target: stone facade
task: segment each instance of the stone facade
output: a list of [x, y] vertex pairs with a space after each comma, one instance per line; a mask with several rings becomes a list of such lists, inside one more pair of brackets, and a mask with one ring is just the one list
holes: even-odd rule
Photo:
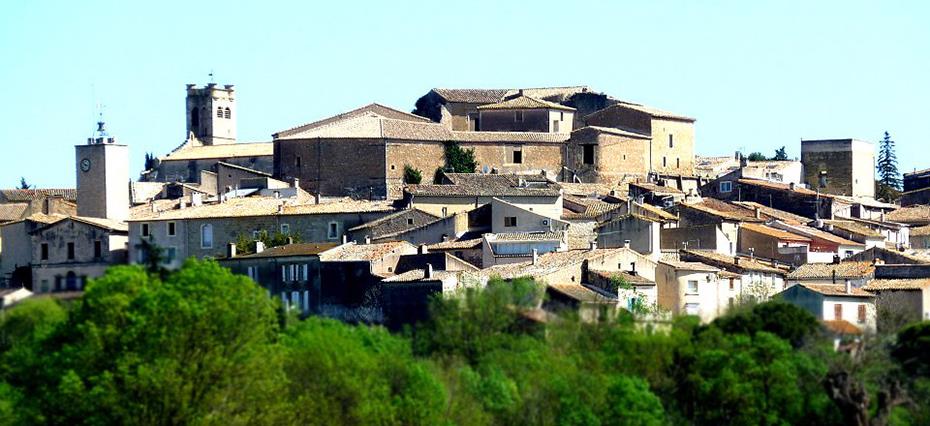
[[801, 161], [804, 167], [804, 179], [808, 186], [813, 189], [819, 188], [821, 192], [837, 195], [874, 197], [875, 171], [875, 164], [874, 147], [872, 143], [865, 141], [853, 139], [838, 139], [834, 140], [801, 140]]
[[125, 263], [127, 236], [125, 230], [118, 231], [87, 223], [79, 219], [68, 218], [32, 232], [31, 255], [32, 276], [34, 292], [39, 293], [70, 290], [82, 290], [87, 279], [101, 276], [110, 265]]
[[77, 212], [79, 216], [124, 220], [129, 217], [130, 196], [129, 159], [129, 148], [125, 145], [118, 145], [112, 142], [91, 140], [87, 145], [76, 145], [76, 174], [78, 201]]
[[602, 129], [587, 127], [575, 131], [565, 147], [564, 161], [567, 170], [563, 170], [562, 179], [567, 182], [578, 180], [590, 183], [613, 183], [645, 177], [649, 170], [649, 137], [629, 132], [615, 132], [610, 129]]
[[193, 134], [195, 138], [207, 145], [214, 145], [235, 143], [237, 138], [236, 131], [236, 123], [237, 115], [233, 85], [224, 85], [222, 89], [211, 83], [199, 89], [195, 84], [187, 84], [186, 111], [187, 135]]

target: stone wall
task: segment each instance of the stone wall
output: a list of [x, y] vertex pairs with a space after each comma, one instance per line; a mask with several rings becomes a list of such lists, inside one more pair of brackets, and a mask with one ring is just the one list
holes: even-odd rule
[[[275, 158], [274, 177], [284, 181], [290, 181], [296, 178], [300, 179], [300, 186], [308, 192], [325, 196], [351, 196], [362, 199], [373, 198], [383, 198], [387, 197], [386, 178], [386, 147], [383, 140], [373, 139], [296, 139], [294, 140], [275, 140], [274, 145]], [[398, 170], [402, 174], [401, 164]]]
[[[801, 161], [804, 167], [804, 181], [812, 188], [820, 188], [822, 192], [838, 195], [865, 196], [874, 196], [874, 148], [870, 142], [847, 139], [842, 140], [818, 140], [802, 141]], [[826, 187], [820, 187], [820, 176], [821, 171], [826, 172]]]
[[159, 182], [173, 182], [178, 181], [192, 183], [201, 183], [201, 171], [215, 171], [217, 162], [221, 161], [271, 174], [274, 170], [274, 156], [257, 156], [251, 157], [217, 158], [193, 160], [177, 160], [165, 159], [160, 161], [155, 173], [147, 178]]
[[[612, 183], [636, 176], [643, 177], [648, 173], [648, 152], [649, 140], [624, 137], [612, 135], [590, 129], [573, 132], [571, 139], [565, 144], [565, 165], [584, 183]], [[586, 145], [594, 145], [594, 164], [584, 164], [584, 150]], [[571, 181], [574, 176], [569, 175], [562, 177], [567, 181]]]

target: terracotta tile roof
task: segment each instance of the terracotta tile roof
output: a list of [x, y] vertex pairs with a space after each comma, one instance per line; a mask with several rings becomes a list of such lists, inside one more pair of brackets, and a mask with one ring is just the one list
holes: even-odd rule
[[[742, 178], [737, 180], [737, 183], [770, 189], [790, 192], [812, 196], [817, 196], [817, 192], [806, 188], [801, 185], [795, 185], [794, 189], [791, 189], [791, 184], [778, 183], [764, 180], [748, 178]], [[834, 199], [838, 197], [830, 194], [821, 193], [818, 196], [828, 199]]]
[[295, 243], [276, 247], [269, 248], [259, 253], [237, 256], [236, 259], [246, 259], [263, 258], [284, 257], [307, 256], [317, 255], [323, 252], [331, 249], [337, 246], [337, 244], [331, 243]]
[[498, 102], [506, 95], [509, 89], [451, 89], [435, 88], [431, 90], [447, 101], [457, 103], [469, 103], [484, 104]]
[[108, 230], [124, 232], [128, 232], [128, 225], [124, 222], [109, 219], [75, 216], [69, 216], [70, 219]]
[[827, 263], [810, 263], [802, 265], [798, 268], [787, 275], [787, 279], [794, 280], [803, 280], [807, 279], [824, 280], [832, 279], [835, 270], [837, 280], [854, 279], [873, 276], [876, 267], [870, 262], [864, 261], [862, 262], [841, 262], [837, 264]]
[[647, 114], [652, 117], [658, 119], [665, 119], [689, 122], [695, 122], [694, 118], [689, 117], [636, 103], [622, 101], [590, 114], [583, 119], [587, 122], [590, 118], [598, 118], [606, 115], [615, 114], [619, 110], [623, 109], [637, 111]]
[[377, 103], [372, 103], [359, 108], [327, 118], [274, 133], [272, 138], [284, 138], [302, 133], [309, 130], [325, 126], [339, 121], [362, 116], [376, 117], [419, 122], [430, 122], [429, 119], [382, 105]]
[[482, 238], [475, 238], [477, 239], [460, 240], [456, 240], [443, 242], [430, 245], [428, 247], [429, 250], [445, 250], [466, 249], [470, 249], [478, 247], [482, 244], [483, 240]]
[[460, 142], [473, 142], [471, 143], [484, 142], [492, 143], [499, 142], [517, 142], [540, 143], [563, 143], [571, 138], [570, 133], [527, 132], [502, 132], [480, 131], [451, 131], [451, 138], [445, 139]]
[[930, 278], [906, 278], [904, 279], [874, 279], [862, 288], [869, 291], [892, 290], [922, 290], [930, 287]]
[[809, 242], [812, 240], [806, 237], [760, 224], [750, 223], [745, 223], [740, 226], [741, 230], [746, 230], [750, 231], [782, 240], [788, 241]]
[[657, 219], [664, 222], [673, 222], [678, 220], [678, 217], [657, 207], [645, 203], [641, 204], [634, 202], [632, 205], [632, 211], [636, 214], [649, 218]]
[[862, 330], [856, 326], [849, 322], [845, 320], [824, 320], [822, 322], [825, 328], [830, 331], [837, 334], [854, 335], [859, 335], [863, 334]]
[[639, 286], [656, 286], [655, 282], [646, 278], [639, 274], [633, 275], [626, 271], [611, 271], [593, 270], [589, 269], [588, 273], [599, 276], [606, 280], [610, 280], [616, 277], [622, 278], [626, 282], [629, 284]]
[[651, 136], [647, 134], [637, 132], [631, 129], [623, 129], [611, 127], [593, 126], [586, 126], [575, 130], [571, 133], [577, 132], [592, 131], [600, 133], [605, 133], [617, 136], [639, 139], [651, 139]]
[[9, 204], [0, 204], [0, 222], [7, 222], [16, 221], [22, 218], [29, 206], [27, 203], [13, 203]]
[[802, 224], [806, 224], [812, 221], [812, 219], [781, 210], [780, 210], [754, 202], [744, 201], [734, 201], [733, 204], [746, 208], [754, 212], [757, 207], [760, 211], [761, 215], [765, 218], [780, 220], [787, 223]]
[[684, 195], [684, 192], [676, 188], [666, 186], [658, 185], [654, 183], [644, 182], [629, 183], [629, 187], [637, 187], [650, 192], [658, 194], [663, 194]]
[[158, 159], [161, 161], [180, 161], [250, 157], [269, 157], [273, 156], [273, 142], [260, 142], [258, 143], [238, 143], [228, 144], [195, 146], [183, 145], [178, 149]]
[[50, 224], [55, 223], [69, 217], [67, 215], [57, 214], [51, 214], [35, 213], [22, 219], [4, 224], [11, 224], [25, 221], [29, 221], [47, 225]]
[[704, 177], [716, 178], [722, 175], [739, 168], [739, 161], [732, 156], [709, 157], [695, 156], [694, 169], [695, 174]]
[[594, 219], [600, 216], [618, 209], [624, 206], [624, 204], [610, 203], [594, 198], [588, 198], [569, 195], [563, 195], [563, 205], [566, 211], [562, 214], [562, 218], [568, 220]]
[[716, 267], [746, 271], [761, 272], [785, 275], [787, 271], [767, 265], [758, 260], [740, 256], [731, 256], [719, 253], [712, 250], [682, 250], [680, 255], [684, 258], [693, 258], [699, 261]]
[[[569, 194], [582, 197], [594, 197], [608, 195], [612, 192], [616, 194], [624, 194], [628, 191], [615, 184], [611, 183], [584, 183], [560, 182], [565, 194]], [[626, 198], [623, 195], [613, 195], [616, 197]]]
[[683, 203], [678, 205], [680, 207], [697, 210], [711, 215], [719, 217], [725, 220], [735, 221], [756, 222], [763, 222], [763, 219], [756, 218], [753, 211], [743, 207], [712, 198], [704, 198], [701, 202], [688, 204]]
[[[283, 215], [300, 215], [377, 212], [392, 212], [394, 209], [390, 201], [357, 201], [349, 199], [345, 199], [317, 204], [312, 203], [302, 204], [290, 204], [288, 200], [276, 199], [272, 197], [246, 197], [230, 199], [222, 203], [214, 203], [188, 207], [181, 209], [177, 208], [177, 200], [158, 200], [154, 203], [158, 208], [158, 212], [153, 212], [151, 203], [131, 208], [131, 221], [171, 220]], [[283, 213], [279, 213], [279, 205], [284, 204]]]
[[782, 225], [786, 231], [812, 239], [816, 239], [839, 245], [854, 246], [863, 246], [864, 244], [846, 239], [834, 234], [812, 227], [804, 225], [798, 225], [793, 224], [789, 225]]
[[321, 261], [372, 261], [381, 259], [390, 254], [402, 254], [415, 252], [415, 247], [407, 241], [394, 241], [381, 243], [363, 244], [347, 243], [323, 252], [319, 254]]
[[616, 303], [618, 299], [609, 297], [602, 293], [598, 292], [579, 284], [573, 283], [558, 283], [554, 284], [548, 284], [547, 288], [563, 295], [564, 296], [579, 302], [588, 303]]
[[527, 109], [554, 109], [568, 111], [574, 111], [576, 109], [559, 104], [538, 99], [524, 95], [495, 103], [478, 106], [477, 110], [504, 110]]
[[851, 288], [849, 293], [847, 293], [845, 284], [806, 284], [802, 283], [797, 285], [823, 295], [828, 296], [853, 297], [859, 298], [860, 297], [873, 298], [874, 295], [860, 288]]
[[76, 201], [77, 197], [76, 189], [68, 188], [63, 189], [48, 188], [44, 189], [0, 189], [0, 201], [8, 202], [26, 202], [43, 199], [49, 197], [60, 197], [69, 201]]
[[923, 226], [915, 227], [910, 230], [910, 236], [925, 236], [930, 235], [930, 225], [925, 225]]
[[571, 266], [580, 264], [585, 261], [597, 259], [616, 254], [621, 251], [627, 251], [638, 256], [640, 255], [630, 249], [618, 248], [617, 249], [571, 250], [560, 252], [552, 252], [539, 255], [536, 265], [531, 261], [491, 266], [481, 271], [487, 277], [499, 276], [504, 279], [510, 279], [527, 276], [536, 277], [542, 276]]
[[[561, 187], [557, 184], [537, 175], [474, 174], [460, 173], [447, 173], [444, 175], [454, 183], [450, 184], [429, 184], [411, 185], [406, 188], [407, 192], [415, 196], [490, 197], [510, 196], [547, 197], [559, 197]], [[521, 181], [525, 182], [525, 186], [520, 186]]]
[[[824, 220], [825, 224], [833, 225], [835, 229], [843, 230], [850, 233], [870, 238], [883, 238], [883, 234], [857, 222], [844, 220]], [[913, 236], [913, 229], [911, 234]]]
[[486, 234], [489, 241], [498, 242], [510, 242], [533, 241], [562, 241], [564, 232], [545, 231], [543, 232], [516, 232], [506, 233]]
[[532, 88], [510, 89], [504, 97], [509, 97], [519, 95], [520, 91], [527, 96], [557, 102], [563, 102], [567, 100], [572, 96], [578, 93], [587, 92], [591, 92], [588, 86], [582, 85], [576, 86], [566, 86], [546, 87]]
[[430, 224], [442, 218], [415, 208], [403, 210], [357, 226], [349, 229], [348, 231], [353, 232], [368, 230], [370, 237], [375, 239], [387, 237], [398, 234]]
[[458, 278], [460, 271], [443, 271], [433, 270], [431, 279], [426, 279], [426, 274], [424, 269], [414, 269], [409, 271], [383, 279], [382, 283], [403, 283], [423, 281], [439, 281], [451, 278]]
[[684, 261], [669, 257], [666, 257], [659, 261], [660, 264], [664, 264], [678, 270], [705, 272], [720, 272], [719, 268], [700, 262], [688, 261]]

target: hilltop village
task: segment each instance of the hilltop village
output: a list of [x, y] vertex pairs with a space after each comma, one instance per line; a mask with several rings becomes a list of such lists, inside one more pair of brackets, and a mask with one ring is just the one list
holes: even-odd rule
[[802, 140], [800, 161], [749, 161], [739, 151], [723, 157], [697, 157], [695, 118], [628, 101], [583, 86], [510, 89], [433, 89], [416, 99], [411, 112], [375, 103], [272, 133], [270, 141], [243, 143], [236, 136], [238, 113], [234, 85], [186, 85], [186, 134], [179, 146], [149, 162], [140, 177], [129, 176], [130, 148], [99, 124], [94, 135], [75, 147], [76, 187], [0, 190], [0, 304], [7, 308], [28, 297], [79, 298], [86, 283], [113, 265], [131, 263], [177, 269], [189, 258], [209, 258], [263, 286], [284, 308], [304, 314], [398, 327], [426, 318], [429, 298], [485, 285], [489, 279], [531, 277], [546, 285], [546, 299], [526, 317], [541, 322], [570, 310], [591, 321], [627, 310], [643, 311], [645, 319], [660, 322], [676, 315], [694, 315], [706, 323], [745, 302], [780, 298], [810, 311], [841, 339], [875, 331], [881, 309], [894, 309], [916, 321], [930, 316], [930, 170], [905, 174], [901, 206], [875, 199], [875, 146], [859, 139]]

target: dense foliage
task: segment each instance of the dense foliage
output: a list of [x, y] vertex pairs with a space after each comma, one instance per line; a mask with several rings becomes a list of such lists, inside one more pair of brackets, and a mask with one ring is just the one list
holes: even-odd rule
[[[816, 320], [800, 308], [776, 302], [747, 307], [710, 324], [698, 325], [694, 317], [681, 317], [660, 327], [646, 328], [629, 314], [593, 322], [576, 321], [568, 314], [546, 319], [537, 308], [543, 293], [533, 280], [492, 281], [485, 290], [468, 290], [454, 298], [435, 299], [430, 320], [395, 335], [382, 328], [311, 318], [301, 321], [283, 314], [263, 289], [209, 261], [188, 261], [180, 271], [154, 275], [139, 267], [115, 267], [89, 284], [83, 298], [68, 306], [47, 298], [34, 298], [6, 311], [0, 322], [0, 424], [148, 424], [493, 425], [836, 424], [852, 424], [857, 417], [849, 417], [838, 407], [845, 402], [830, 386], [840, 376], [866, 394], [864, 424], [918, 424], [926, 422], [930, 323], [915, 324], [853, 356], [834, 352]], [[883, 396], [902, 396], [902, 403], [884, 408]]]
[[409, 165], [404, 164], [403, 173], [403, 182], [406, 184], [414, 184], [412, 185], [420, 184], [422, 180], [422, 174], [421, 170], [415, 168]]

